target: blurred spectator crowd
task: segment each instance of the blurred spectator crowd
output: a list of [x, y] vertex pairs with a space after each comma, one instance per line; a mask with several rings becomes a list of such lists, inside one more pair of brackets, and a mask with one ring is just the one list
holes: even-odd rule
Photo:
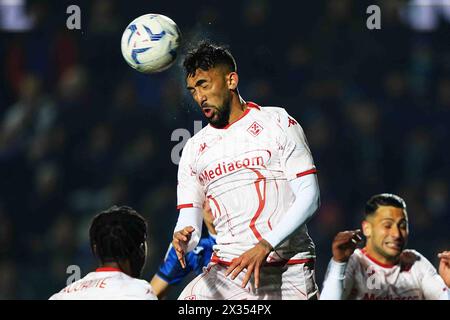
[[[184, 89], [184, 77], [180, 63], [164, 73], [149, 76], [138, 73], [125, 64], [120, 52], [120, 37], [126, 25], [137, 16], [150, 12], [165, 13], [178, 23], [186, 44], [206, 37], [229, 46], [237, 60], [242, 97], [262, 105], [283, 106], [304, 127], [319, 173], [322, 207], [308, 226], [317, 248], [317, 279], [320, 286], [331, 254], [331, 241], [337, 231], [359, 227], [365, 202], [373, 193], [395, 192], [406, 200], [410, 217], [410, 247], [422, 253], [437, 265], [436, 253], [443, 248], [450, 249], [449, 181], [450, 175], [450, 60], [449, 23], [443, 19], [432, 28], [418, 29], [404, 18], [409, 1], [308, 1], [308, 5], [297, 4], [279, 5], [274, 1], [245, 0], [232, 4], [218, 0], [194, 2], [134, 1], [130, 7], [126, 1], [77, 1], [82, 13], [81, 30], [70, 31], [66, 27], [68, 1], [25, 1], [25, 11], [33, 25], [27, 31], [2, 33], [0, 40], [1, 77], [0, 82], [0, 299], [46, 299], [66, 284], [68, 265], [80, 265], [83, 275], [95, 266], [88, 242], [88, 227], [94, 214], [115, 204], [131, 205], [149, 220], [150, 236], [149, 258], [144, 276], [149, 280], [164, 257], [176, 220], [176, 167], [171, 158], [171, 150], [181, 141], [171, 141], [171, 133], [179, 127], [193, 133], [194, 121], [203, 119]], [[382, 13], [381, 30], [368, 30], [366, 9], [369, 4], [379, 4]]]

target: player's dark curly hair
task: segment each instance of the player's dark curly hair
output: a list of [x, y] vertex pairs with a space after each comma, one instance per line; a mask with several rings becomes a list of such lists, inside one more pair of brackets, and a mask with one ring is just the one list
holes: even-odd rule
[[223, 46], [216, 45], [208, 41], [203, 40], [187, 53], [184, 61], [183, 65], [185, 69], [187, 77], [194, 75], [197, 69], [201, 69], [206, 71], [210, 69], [219, 65], [227, 66], [229, 72], [237, 72], [237, 65], [235, 59], [227, 48]]
[[380, 206], [391, 206], [402, 209], [406, 212], [406, 204], [404, 200], [400, 197], [394, 194], [384, 193], [382, 194], [378, 194], [371, 197], [367, 202], [365, 208], [365, 215], [366, 217], [373, 214]]
[[111, 262], [115, 262], [121, 265], [124, 261], [129, 260], [133, 277], [139, 277], [145, 261], [145, 244], [147, 236], [147, 225], [145, 219], [130, 207], [124, 206], [114, 206], [94, 216], [89, 232], [91, 249], [94, 254], [102, 263]]

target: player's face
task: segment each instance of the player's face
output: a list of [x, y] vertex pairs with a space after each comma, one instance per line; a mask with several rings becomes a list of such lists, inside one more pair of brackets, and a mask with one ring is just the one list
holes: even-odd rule
[[406, 246], [408, 235], [408, 217], [403, 209], [390, 206], [380, 206], [374, 214], [364, 222], [363, 226], [365, 234], [368, 240], [366, 245], [371, 247], [371, 251], [376, 253], [389, 261], [396, 261]]
[[231, 107], [231, 91], [227, 84], [227, 80], [228, 74], [220, 67], [216, 67], [208, 70], [197, 69], [195, 75], [187, 77], [187, 88], [193, 96], [193, 98], [202, 110], [209, 123], [216, 127], [223, 127], [228, 123]]

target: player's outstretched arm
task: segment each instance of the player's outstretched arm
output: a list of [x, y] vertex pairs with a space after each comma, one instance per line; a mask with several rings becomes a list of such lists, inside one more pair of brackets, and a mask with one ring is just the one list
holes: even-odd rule
[[176, 227], [175, 228], [172, 241], [172, 244], [174, 248], [182, 267], [185, 268], [186, 266], [184, 255], [188, 252], [193, 250], [197, 245], [200, 239], [202, 230], [202, 224], [203, 218], [202, 209], [193, 207], [194, 208], [182, 208], [180, 211]]
[[356, 248], [357, 243], [361, 241], [361, 230], [339, 232], [334, 239], [332, 245], [332, 249], [333, 257], [330, 261], [320, 297], [320, 300], [340, 300], [344, 298], [344, 285], [347, 263]]

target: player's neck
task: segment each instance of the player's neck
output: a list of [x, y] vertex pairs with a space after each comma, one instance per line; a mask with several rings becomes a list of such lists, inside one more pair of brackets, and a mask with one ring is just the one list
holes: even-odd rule
[[391, 259], [384, 256], [377, 252], [372, 246], [368, 245], [366, 245], [363, 250], [366, 255], [367, 256], [373, 261], [378, 264], [382, 266], [388, 266], [390, 267], [395, 265], [399, 263], [399, 257], [395, 258], [391, 258]]
[[233, 96], [231, 104], [231, 108], [228, 123], [229, 125], [233, 123], [239, 119], [245, 111], [247, 107], [246, 103], [239, 94], [238, 96]]
[[109, 268], [118, 269], [127, 274], [130, 274], [129, 268], [129, 264], [127, 263], [125, 263], [121, 265], [119, 263], [115, 262], [108, 262], [100, 265], [100, 268]]

